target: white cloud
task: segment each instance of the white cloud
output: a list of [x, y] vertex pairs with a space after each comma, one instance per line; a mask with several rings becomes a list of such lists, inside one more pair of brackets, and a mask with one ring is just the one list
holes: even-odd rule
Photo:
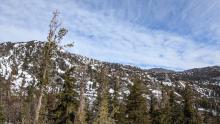
[[19, 27], [8, 25], [0, 25], [0, 36], [1, 34], [0, 39], [0, 41], [6, 41], [19, 42], [23, 41], [40, 40], [44, 41], [46, 40], [46, 36], [47, 32], [43, 32], [38, 30], [32, 29], [32, 30], [21, 27]]
[[[201, 43], [195, 40], [191, 37], [179, 34], [177, 30], [176, 34], [165, 30], [158, 30], [153, 28], [149, 28], [147, 24], [142, 25], [140, 20], [145, 13], [145, 9], [147, 13], [143, 20], [152, 16], [149, 22], [152, 26], [154, 22], [161, 22], [164, 20], [168, 26], [173, 26], [175, 29], [179, 24], [182, 29], [183, 27], [177, 21], [182, 20], [184, 23], [188, 18], [188, 22], [191, 27], [190, 30], [195, 32], [196, 35], [202, 34], [200, 30], [203, 25], [199, 22], [197, 26], [193, 21], [193, 19], [189, 19], [189, 12], [193, 9], [195, 2], [194, 0], [182, 13], [172, 13], [178, 17], [178, 20], [172, 19], [168, 20], [171, 12], [176, 12], [178, 8], [173, 8], [171, 3], [166, 3], [163, 9], [156, 5], [153, 7], [154, 3], [147, 2], [152, 12], [151, 14], [149, 8], [145, 8], [139, 4], [141, 9], [134, 8], [132, 5], [137, 3], [127, 0], [126, 4], [119, 5], [120, 9], [114, 8], [116, 4], [114, 0], [110, 3], [101, 3], [104, 7], [97, 6], [97, 3], [91, 3], [85, 0], [84, 2], [58, 1], [54, 2], [52, 1], [46, 2], [42, 0], [34, 1], [12, 2], [4, 1], [0, 6], [0, 29], [5, 29], [0, 31], [0, 41], [9, 41], [13, 40], [20, 41], [26, 41], [35, 39], [44, 40], [46, 37], [47, 31], [47, 27], [51, 14], [54, 9], [59, 9], [61, 12], [63, 20], [63, 24], [70, 30], [66, 39], [64, 40], [67, 42], [71, 40], [76, 41], [76, 46], [69, 51], [107, 61], [124, 63], [128, 63], [136, 65], [160, 66], [175, 69], [187, 69], [195, 67], [200, 67], [214, 65], [220, 65], [220, 58], [218, 54], [220, 53], [220, 46], [205, 43]], [[195, 14], [198, 13], [196, 8], [192, 13], [197, 21], [200, 19], [205, 20], [206, 16], [200, 18]], [[219, 32], [218, 23], [211, 20], [214, 29]], [[213, 8], [216, 8], [214, 4], [210, 9], [205, 12], [209, 15]], [[160, 8], [159, 12], [155, 13], [158, 7]], [[137, 8], [138, 4], [133, 6]], [[136, 12], [138, 13], [132, 13], [132, 10]], [[209, 28], [205, 28], [205, 30], [209, 30]], [[17, 9], [11, 9], [15, 7]], [[128, 15], [126, 17], [126, 11]], [[182, 14], [178, 16], [177, 14]]]

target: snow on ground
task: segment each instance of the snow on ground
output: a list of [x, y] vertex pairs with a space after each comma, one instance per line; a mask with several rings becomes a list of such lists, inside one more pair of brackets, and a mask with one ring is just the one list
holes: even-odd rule
[[203, 108], [198, 108], [199, 111], [211, 112], [212, 114], [216, 116], [217, 115], [217, 111], [209, 109]]
[[9, 54], [8, 56], [1, 57], [0, 60], [0, 76], [2, 76], [6, 78], [4, 79], [8, 79], [11, 73], [12, 69], [11, 70], [10, 60], [9, 60], [11, 56], [13, 53], [12, 49], [11, 51], [10, 49]]
[[65, 64], [69, 67], [72, 67], [72, 65], [68, 60], [64, 59]]
[[184, 88], [185, 88], [185, 83], [183, 81], [179, 81], [180, 86]]
[[158, 98], [161, 98], [162, 94], [163, 93], [159, 90], [151, 90], [151, 91], [154, 95], [155, 96]]
[[9, 63], [5, 62], [4, 60], [0, 59], [0, 75], [4, 77], [6, 78], [4, 79], [8, 79], [10, 75], [12, 70]]
[[64, 74], [66, 72], [64, 71], [59, 68], [57, 68], [57, 72], [61, 74]]
[[114, 91], [111, 87], [109, 90], [109, 93], [113, 94], [114, 92]]
[[179, 93], [175, 92], [173, 93], [175, 94], [179, 97], [182, 97]]
[[89, 104], [92, 105], [95, 100], [97, 96], [97, 94], [96, 89], [91, 86], [93, 86], [93, 82], [92, 81], [88, 81], [86, 84], [86, 89], [85, 94], [89, 100]]
[[207, 97], [211, 96], [211, 94], [212, 90], [206, 88], [202, 88], [197, 85], [193, 84], [195, 85], [193, 85], [195, 90], [201, 94], [202, 96], [206, 96]]
[[164, 81], [162, 83], [163, 85], [172, 86], [172, 82]]
[[37, 81], [35, 77], [31, 76], [28, 72], [22, 70], [18, 70], [18, 74], [13, 76], [14, 81], [13, 79], [12, 82], [12, 84], [14, 84], [12, 88], [12, 89], [17, 90], [18, 90], [22, 87], [27, 87], [31, 82], [36, 81]]
[[126, 93], [124, 94], [129, 95], [130, 93], [130, 91], [128, 90], [124, 90], [123, 93]]
[[157, 81], [156, 78], [152, 77], [149, 75], [147, 75], [147, 78], [150, 79], [151, 82], [156, 82]]

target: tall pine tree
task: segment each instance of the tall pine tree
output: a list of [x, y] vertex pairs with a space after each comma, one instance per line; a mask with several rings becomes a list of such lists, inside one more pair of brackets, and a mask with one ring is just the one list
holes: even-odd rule
[[160, 118], [161, 114], [158, 108], [158, 102], [156, 98], [152, 93], [150, 96], [151, 99], [150, 104], [150, 111], [149, 112], [150, 116], [151, 124], [160, 124], [161, 122]]
[[40, 67], [39, 72], [40, 72], [38, 76], [39, 80], [38, 84], [37, 84], [39, 91], [38, 95], [38, 99], [35, 110], [34, 123], [35, 124], [41, 123], [39, 122], [40, 112], [42, 107], [42, 103], [44, 95], [47, 91], [47, 87], [52, 81], [51, 77], [52, 78], [55, 76], [52, 74], [54, 67], [52, 63], [52, 58], [56, 52], [58, 48], [58, 45], [61, 41], [68, 31], [64, 28], [60, 28], [60, 23], [58, 20], [58, 16], [59, 12], [57, 11], [56, 10], [53, 14], [53, 16], [49, 26], [49, 32], [48, 34], [47, 41], [44, 45], [42, 51], [42, 55], [39, 59]]
[[183, 123], [183, 111], [182, 106], [175, 101], [176, 99], [175, 95], [173, 90], [172, 89], [169, 93], [169, 98], [170, 112], [170, 124], [174, 124]]
[[101, 87], [100, 85], [101, 89], [101, 93], [98, 94], [101, 95], [100, 101], [101, 100], [99, 105], [98, 112], [93, 122], [93, 124], [115, 124], [115, 120], [110, 116], [109, 111], [109, 105], [108, 101], [109, 103], [108, 95], [109, 97], [108, 89], [109, 91], [108, 83], [106, 77], [106, 72], [105, 68], [102, 68], [100, 76], [101, 76]]
[[6, 123], [5, 122], [6, 120], [3, 109], [3, 106], [0, 100], [0, 124]]
[[170, 124], [171, 122], [171, 108], [169, 100], [168, 91], [163, 85], [162, 90], [162, 99], [161, 103], [162, 103], [160, 110], [160, 123], [165, 124]]
[[124, 124], [125, 122], [125, 115], [126, 109], [125, 102], [125, 98], [124, 96], [123, 98], [121, 93], [120, 95], [121, 87], [120, 81], [121, 73], [116, 73], [116, 75], [114, 75], [112, 81], [113, 79], [113, 88], [114, 92], [112, 98], [113, 96], [111, 103], [111, 113], [113, 118], [114, 118], [116, 123], [119, 124]]
[[75, 69], [73, 68], [72, 68], [65, 72], [65, 74], [61, 77], [64, 79], [63, 90], [58, 96], [58, 104], [56, 108], [53, 112], [54, 122], [59, 124], [63, 124], [63, 123], [67, 124], [71, 124], [75, 122], [74, 121], [76, 115], [79, 102], [77, 98], [78, 98], [78, 93], [76, 91], [76, 80], [75, 78], [71, 76], [71, 72]]
[[144, 95], [146, 89], [144, 89], [143, 83], [139, 78], [135, 77], [133, 80], [133, 85], [131, 86], [130, 93], [128, 97], [126, 108], [127, 108], [126, 113], [127, 113], [126, 117], [127, 121], [128, 124], [147, 124], [149, 123], [149, 119], [147, 111], [147, 103], [146, 98], [142, 95]]
[[83, 70], [81, 75], [80, 86], [80, 90], [79, 105], [78, 110], [75, 120], [74, 124], [87, 124], [86, 117], [87, 119], [86, 115], [87, 117], [86, 109], [86, 105], [85, 90], [85, 83], [88, 81], [87, 76], [88, 76], [86, 72], [87, 72], [87, 65], [84, 65], [86, 66], [82, 66], [84, 67], [80, 69]]
[[200, 117], [197, 115], [199, 115], [196, 110], [194, 104], [193, 93], [191, 88], [188, 83], [187, 83], [185, 87], [183, 96], [184, 102], [183, 100], [184, 109], [183, 107], [184, 117], [184, 123], [187, 124], [199, 124], [200, 122]]

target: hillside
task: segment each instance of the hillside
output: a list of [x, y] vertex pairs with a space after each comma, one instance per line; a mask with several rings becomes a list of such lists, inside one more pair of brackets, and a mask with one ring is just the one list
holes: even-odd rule
[[[183, 92], [187, 83], [192, 88], [193, 94], [193, 98], [195, 98], [195, 108], [203, 115], [207, 112], [209, 112], [209, 118], [219, 118], [220, 108], [220, 67], [217, 66], [201, 68], [197, 68], [180, 72], [176, 72], [171, 70], [160, 69], [151, 69], [147, 70], [136, 67], [114, 63], [105, 62], [93, 59], [79, 55], [67, 52], [60, 48], [57, 52], [56, 57], [52, 58], [53, 64], [57, 66], [54, 73], [53, 83], [49, 84], [49, 89], [56, 85], [55, 91], [58, 92], [62, 87], [63, 81], [62, 74], [71, 67], [75, 67], [75, 70], [72, 75], [76, 78], [78, 85], [80, 81], [84, 81], [86, 86], [85, 93], [88, 100], [89, 106], [93, 106], [97, 95], [97, 90], [101, 83], [97, 79], [98, 74], [102, 68], [106, 68], [106, 75], [109, 81], [109, 92], [111, 97], [114, 93], [114, 80], [118, 78], [120, 86], [119, 93], [121, 98], [129, 97], [128, 96], [130, 92], [129, 87], [133, 84], [132, 80], [135, 76], [139, 78], [144, 82], [144, 86], [148, 89], [146, 97], [149, 105], [151, 98], [150, 99], [152, 93], [157, 99], [159, 104], [162, 100], [163, 90], [165, 89], [174, 91], [176, 103], [182, 104], [183, 98]], [[31, 86], [35, 87], [38, 81], [39, 63], [40, 50], [41, 50], [44, 43], [39, 41], [31, 41], [25, 42], [14, 43], [10, 42], [0, 43], [0, 86], [2, 87], [10, 83], [11, 85], [11, 93], [15, 95], [19, 94], [21, 90], [26, 89]], [[4, 98], [5, 94], [2, 91], [1, 98]], [[49, 94], [54, 91], [48, 90]], [[15, 110], [19, 108], [14, 107]]]

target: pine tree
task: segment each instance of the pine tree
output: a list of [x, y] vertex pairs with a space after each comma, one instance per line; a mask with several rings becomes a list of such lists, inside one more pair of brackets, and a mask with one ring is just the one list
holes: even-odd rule
[[[6, 119], [3, 108], [3, 83], [4, 85], [3, 81], [0, 80], [0, 124], [4, 123], [6, 120]], [[1, 74], [0, 76], [1, 78]]]
[[2, 103], [0, 103], [0, 124], [1, 124], [5, 123], [6, 119], [4, 114], [3, 107]]
[[34, 115], [33, 109], [35, 105], [35, 101], [34, 94], [35, 90], [36, 90], [34, 86], [34, 83], [33, 83], [26, 88], [27, 96], [25, 100], [25, 102], [23, 106], [26, 111], [25, 116], [25, 121], [28, 123], [33, 123], [33, 119]]
[[[114, 92], [112, 97], [113, 97], [111, 101], [111, 110], [110, 112], [112, 116], [115, 120], [116, 123], [119, 124], [124, 124], [125, 122], [125, 115], [126, 109], [125, 102], [125, 98], [123, 97], [120, 96], [119, 92], [121, 88], [120, 83], [120, 78], [121, 74], [120, 73], [118, 77], [118, 72], [115, 76], [114, 74], [112, 81], [113, 79], [113, 88]], [[124, 98], [124, 99], [118, 99], [120, 98]]]
[[114, 119], [110, 117], [109, 110], [109, 105], [108, 100], [109, 102], [108, 95], [108, 83], [106, 78], [105, 69], [102, 69], [101, 72], [101, 81], [102, 79], [101, 85], [102, 93], [98, 93], [101, 94], [102, 94], [101, 97], [97, 115], [96, 116], [93, 122], [93, 124], [115, 124], [115, 120]]
[[69, 124], [74, 123], [75, 115], [76, 117], [77, 110], [79, 103], [78, 99], [77, 101], [78, 93], [76, 91], [76, 79], [72, 77], [71, 78], [71, 73], [74, 69], [75, 68], [70, 68], [72, 69], [67, 70], [62, 77], [64, 79], [63, 90], [58, 96], [58, 104], [56, 108], [54, 109], [53, 114], [55, 122], [56, 123], [61, 124], [66, 123], [64, 124]]
[[80, 82], [80, 98], [78, 110], [75, 120], [74, 124], [87, 124], [86, 117], [87, 119], [86, 115], [87, 117], [86, 108], [86, 103], [85, 99], [86, 101], [85, 94], [85, 90], [84, 92], [85, 88], [85, 83], [88, 81], [86, 77], [87, 76], [86, 74], [87, 66], [86, 66], [82, 69], [80, 70], [84, 70], [82, 72], [82, 74]]
[[143, 96], [144, 94], [143, 82], [138, 78], [136, 77], [133, 81], [133, 85], [131, 86], [130, 93], [128, 97], [126, 108], [127, 108], [126, 113], [127, 113], [126, 117], [127, 119], [127, 123], [130, 124], [148, 124], [149, 122], [149, 120], [147, 110], [147, 102], [145, 97]]
[[122, 102], [119, 104], [119, 108], [118, 111], [115, 115], [114, 119], [116, 120], [116, 124], [124, 124], [126, 121], [126, 115], [125, 117], [126, 113], [126, 106], [124, 102]]
[[177, 103], [176, 103], [175, 99], [175, 95], [173, 90], [172, 89], [169, 93], [169, 99], [170, 113], [170, 124], [174, 124], [183, 123], [183, 110], [181, 105]]
[[48, 34], [47, 41], [44, 45], [44, 46], [42, 50], [42, 55], [40, 59], [39, 57], [40, 63], [39, 78], [38, 89], [39, 87], [39, 92], [37, 104], [35, 110], [34, 124], [38, 124], [39, 122], [40, 111], [41, 109], [42, 103], [42, 99], [47, 89], [48, 84], [51, 83], [51, 79], [53, 76], [51, 75], [53, 71], [53, 65], [51, 59], [55, 53], [55, 52], [58, 48], [58, 44], [61, 42], [62, 38], [66, 35], [67, 31], [65, 28], [61, 28], [59, 29], [60, 24], [57, 18], [59, 13], [57, 12], [59, 11], [55, 11], [53, 17], [49, 26], [50, 29]]
[[90, 109], [88, 115], [89, 113], [88, 120], [89, 118], [89, 122], [90, 124], [92, 120], [93, 121], [96, 118], [98, 113], [101, 100], [103, 91], [102, 82], [104, 82], [105, 74], [103, 70], [105, 69], [101, 68], [100, 70], [93, 71], [94, 73], [94, 78], [93, 82], [94, 82], [92, 87], [95, 89], [96, 89], [96, 94], [97, 92], [96, 98], [93, 103], [93, 104]]
[[157, 100], [153, 94], [151, 94], [150, 97], [151, 98], [150, 105], [150, 109], [149, 114], [150, 112], [150, 119], [152, 124], [160, 124], [161, 122], [160, 118], [161, 114], [158, 108], [158, 105]]
[[187, 124], [192, 124], [193, 122], [193, 113], [194, 115], [193, 108], [192, 98], [191, 96], [192, 94], [190, 89], [188, 88], [190, 88], [189, 85], [186, 85], [184, 91], [184, 98], [183, 96], [184, 100], [184, 123]]
[[187, 124], [199, 124], [199, 118], [197, 112], [194, 107], [193, 95], [191, 87], [190, 88], [189, 84], [186, 84], [184, 91], [183, 99], [184, 99], [183, 103], [184, 107], [184, 111], [183, 109], [184, 115], [184, 123]]
[[[118, 108], [120, 104], [118, 99], [119, 95], [119, 86], [120, 88], [119, 83], [119, 79], [117, 77], [113, 77], [113, 81], [114, 87], [113, 85], [114, 90], [112, 104], [112, 110], [117, 109]], [[116, 113], [115, 112], [113, 116], [114, 116], [115, 119], [116, 117]]]
[[162, 104], [162, 105], [160, 109], [160, 123], [165, 124], [171, 124], [171, 108], [169, 100], [169, 97], [167, 93], [167, 88], [166, 90], [163, 86], [162, 91], [162, 102], [161, 100]]

